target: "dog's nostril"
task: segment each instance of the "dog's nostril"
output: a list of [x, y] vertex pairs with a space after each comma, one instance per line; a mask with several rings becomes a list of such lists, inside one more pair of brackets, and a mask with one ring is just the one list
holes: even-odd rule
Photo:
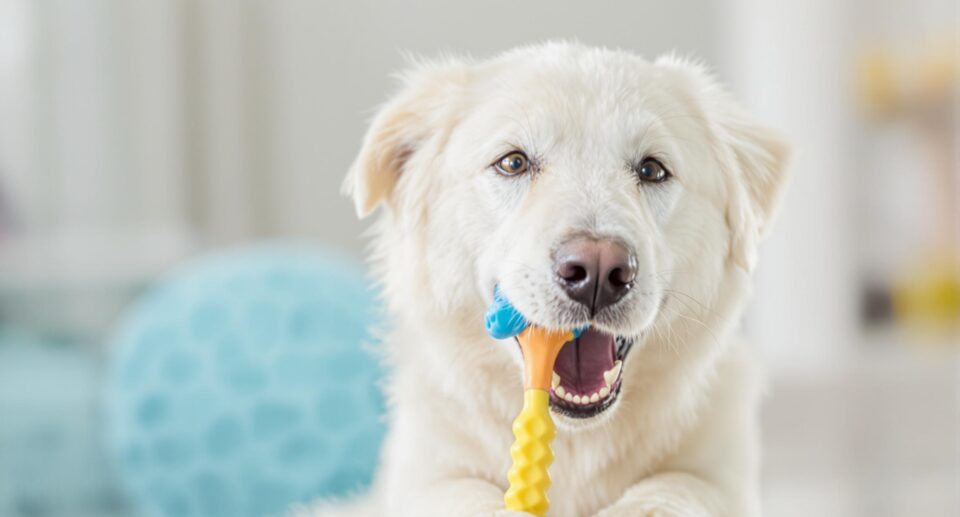
[[630, 275], [624, 268], [618, 267], [611, 270], [608, 276], [608, 280], [611, 285], [615, 287], [624, 287], [629, 285], [633, 280], [633, 275]]
[[588, 273], [585, 267], [579, 264], [567, 262], [561, 265], [560, 271], [558, 271], [559, 276], [565, 281], [569, 283], [579, 283], [588, 278]]

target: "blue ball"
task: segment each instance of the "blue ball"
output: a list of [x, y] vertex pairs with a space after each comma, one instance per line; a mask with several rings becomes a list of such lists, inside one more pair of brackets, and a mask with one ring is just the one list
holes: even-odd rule
[[225, 253], [198, 260], [157, 283], [129, 312], [116, 335], [106, 396], [108, 445], [123, 480], [145, 511], [156, 516], [251, 517], [282, 514], [291, 503], [347, 494], [370, 483], [383, 435], [383, 400], [377, 383], [381, 375], [377, 358], [370, 354], [368, 330], [376, 320], [375, 300], [361, 270], [348, 260], [308, 247], [274, 245]]

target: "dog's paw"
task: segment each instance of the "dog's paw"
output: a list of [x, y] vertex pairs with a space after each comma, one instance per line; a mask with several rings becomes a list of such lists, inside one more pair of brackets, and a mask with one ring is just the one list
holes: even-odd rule
[[622, 510], [618, 509], [613, 511], [609, 510], [599, 513], [594, 517], [687, 517], [671, 511], [658, 508], [648, 508], [638, 509]]
[[659, 508], [650, 508], [645, 510], [641, 513], [639, 515], [643, 517], [680, 517], [680, 515], [672, 511]]
[[640, 506], [622, 507], [615, 507], [609, 508], [595, 515], [595, 517], [709, 517], [710, 514], [706, 513], [700, 508], [677, 507], [670, 505], [638, 505]]

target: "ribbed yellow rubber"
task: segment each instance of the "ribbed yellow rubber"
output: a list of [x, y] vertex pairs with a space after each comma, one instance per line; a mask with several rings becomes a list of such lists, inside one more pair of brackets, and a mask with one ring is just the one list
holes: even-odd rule
[[512, 427], [515, 439], [510, 451], [513, 463], [508, 473], [509, 488], [504, 497], [506, 509], [526, 512], [543, 517], [549, 508], [549, 501], [547, 491], [551, 483], [547, 470], [553, 460], [553, 454], [550, 445], [556, 434], [556, 428], [549, 412], [549, 393], [541, 389], [527, 389], [524, 393], [524, 404], [522, 410], [515, 420]]

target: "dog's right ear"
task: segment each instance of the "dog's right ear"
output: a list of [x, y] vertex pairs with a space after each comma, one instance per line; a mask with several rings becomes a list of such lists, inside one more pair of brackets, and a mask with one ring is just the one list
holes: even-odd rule
[[446, 61], [442, 63], [420, 63], [402, 75], [403, 88], [377, 112], [365, 136], [360, 152], [351, 166], [343, 185], [342, 191], [353, 198], [358, 217], [363, 218], [372, 213], [380, 203], [389, 200], [400, 177], [410, 157], [432, 136], [449, 124], [449, 118], [465, 74], [465, 65], [454, 61]]

